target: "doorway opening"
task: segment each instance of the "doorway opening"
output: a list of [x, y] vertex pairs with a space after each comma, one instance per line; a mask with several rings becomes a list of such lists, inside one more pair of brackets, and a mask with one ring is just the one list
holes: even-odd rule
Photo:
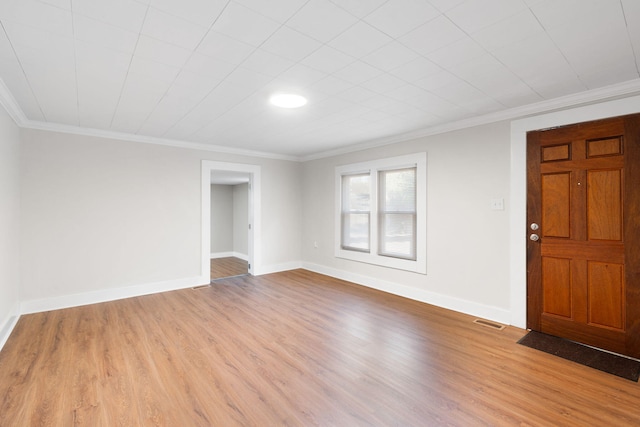
[[211, 175], [211, 207], [210, 211], [211, 225], [211, 259], [210, 263], [211, 281], [220, 279], [248, 274], [248, 234], [249, 230], [248, 201], [250, 182], [251, 177], [248, 173], [231, 171], [212, 170]]
[[203, 160], [202, 165], [202, 259], [201, 264], [202, 276], [212, 281], [227, 277], [249, 274], [254, 275], [259, 270], [260, 260], [259, 240], [260, 230], [260, 166], [210, 161]]

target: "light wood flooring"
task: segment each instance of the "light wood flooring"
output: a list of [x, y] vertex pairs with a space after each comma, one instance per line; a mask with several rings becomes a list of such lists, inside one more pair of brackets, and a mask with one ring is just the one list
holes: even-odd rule
[[245, 274], [248, 274], [248, 262], [236, 257], [227, 257], [223, 258], [217, 258], [211, 259], [210, 264], [211, 280], [216, 280], [221, 278], [232, 277]]
[[640, 426], [640, 385], [516, 344], [525, 331], [511, 327], [498, 331], [472, 322], [474, 318], [301, 270], [261, 276], [243, 276], [214, 282], [210, 287], [182, 290], [87, 306], [22, 316], [0, 355], [0, 426], [444, 426]]

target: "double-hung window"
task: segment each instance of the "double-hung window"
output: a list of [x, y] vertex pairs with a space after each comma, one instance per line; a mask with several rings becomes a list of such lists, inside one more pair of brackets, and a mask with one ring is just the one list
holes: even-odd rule
[[337, 218], [336, 237], [336, 257], [394, 268], [426, 274], [426, 152], [409, 155], [336, 167]]
[[400, 169], [382, 170], [378, 172], [378, 251], [380, 255], [411, 260], [416, 260], [416, 173], [417, 167], [408, 167]]

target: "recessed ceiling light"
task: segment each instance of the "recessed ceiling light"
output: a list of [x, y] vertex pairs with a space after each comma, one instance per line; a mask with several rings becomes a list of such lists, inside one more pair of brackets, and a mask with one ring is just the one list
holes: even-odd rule
[[299, 95], [282, 93], [273, 95], [270, 99], [270, 104], [283, 108], [296, 108], [304, 106], [307, 102], [307, 99]]

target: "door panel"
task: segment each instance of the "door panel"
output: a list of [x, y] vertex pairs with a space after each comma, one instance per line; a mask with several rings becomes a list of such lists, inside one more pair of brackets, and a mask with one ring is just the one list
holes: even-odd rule
[[572, 309], [571, 268], [571, 260], [562, 258], [544, 257], [542, 259], [543, 302], [543, 309], [545, 314], [550, 314], [569, 318], [573, 317]]
[[565, 160], [569, 160], [571, 157], [571, 143], [542, 147], [542, 162], [558, 161]]
[[621, 170], [603, 170], [589, 171], [587, 174], [587, 207], [588, 236], [590, 240], [607, 240], [620, 241], [622, 238], [622, 177]]
[[528, 133], [527, 160], [527, 205], [528, 224], [539, 224], [539, 230], [527, 229], [527, 237], [534, 233], [540, 234], [539, 240], [528, 240], [527, 260], [528, 264], [527, 315], [528, 328], [640, 358], [640, 252], [637, 248], [640, 241], [640, 114]]
[[560, 173], [546, 174], [542, 175], [542, 204], [543, 208], [542, 215], [542, 237], [555, 237], [570, 238], [570, 193], [571, 172], [566, 173]]
[[601, 326], [619, 329], [623, 329], [623, 319], [624, 309], [623, 305], [624, 298], [623, 265], [598, 262], [588, 262], [589, 318], [589, 323], [595, 326]]
[[588, 140], [586, 145], [587, 149], [587, 158], [593, 158], [605, 156], [616, 155], [622, 154], [622, 137], [616, 137], [615, 138], [611, 138], [596, 140]]

